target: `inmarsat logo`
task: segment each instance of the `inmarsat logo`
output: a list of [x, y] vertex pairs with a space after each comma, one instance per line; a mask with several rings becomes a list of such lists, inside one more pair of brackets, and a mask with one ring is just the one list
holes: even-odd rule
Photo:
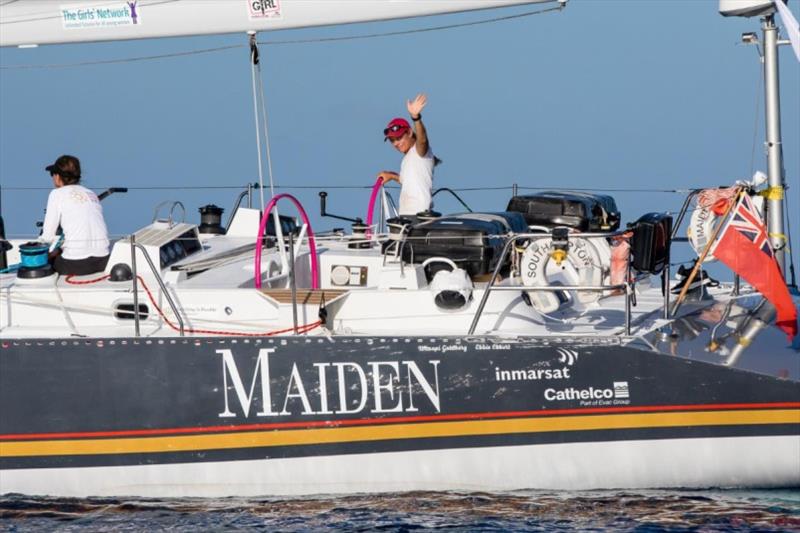
[[569, 349], [563, 348], [558, 348], [557, 351], [559, 354], [559, 362], [570, 366], [574, 365], [577, 361], [579, 355], [577, 351]]

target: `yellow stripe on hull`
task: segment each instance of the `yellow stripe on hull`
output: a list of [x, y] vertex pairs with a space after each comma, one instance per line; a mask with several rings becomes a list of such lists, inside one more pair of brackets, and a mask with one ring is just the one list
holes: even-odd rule
[[754, 410], [681, 412], [549, 417], [393, 424], [361, 427], [347, 427], [260, 431], [176, 436], [4, 442], [0, 443], [0, 457], [21, 457], [182, 452], [229, 449], [326, 444], [390, 440], [554, 432], [682, 427], [800, 424], [800, 409]]

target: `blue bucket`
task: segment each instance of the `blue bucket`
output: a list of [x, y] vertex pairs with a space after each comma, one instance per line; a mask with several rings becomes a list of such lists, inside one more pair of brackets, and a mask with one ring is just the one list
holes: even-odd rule
[[36, 242], [29, 242], [19, 246], [20, 256], [21, 261], [20, 265], [21, 267], [31, 269], [45, 267], [48, 263], [48, 257], [49, 245]]

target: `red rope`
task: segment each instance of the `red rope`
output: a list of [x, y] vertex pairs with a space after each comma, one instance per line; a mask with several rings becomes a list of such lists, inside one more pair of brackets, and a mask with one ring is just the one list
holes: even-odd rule
[[96, 278], [89, 280], [76, 280], [71, 279], [76, 275], [66, 275], [65, 281], [69, 284], [78, 285], [82, 285], [95, 283], [109, 278], [111, 276], [106, 275]]
[[[255, 337], [266, 336], [274, 336], [282, 333], [295, 332], [295, 327], [284, 328], [284, 329], [265, 332], [252, 333], [225, 331], [184, 328], [184, 332], [195, 334], [220, 335]], [[172, 323], [166, 316], [161, 308], [157, 303], [152, 293], [142, 277], [137, 275], [137, 278], [142, 285], [151, 303], [165, 323], [176, 332], [180, 332], [180, 327]], [[99, 282], [109, 278], [111, 276], [107, 275], [88, 280], [73, 280], [74, 275], [67, 275], [65, 280], [68, 284], [79, 285], [85, 285]], [[298, 334], [306, 333], [322, 325], [322, 320], [311, 323], [302, 325], [297, 327], [296, 332]]]

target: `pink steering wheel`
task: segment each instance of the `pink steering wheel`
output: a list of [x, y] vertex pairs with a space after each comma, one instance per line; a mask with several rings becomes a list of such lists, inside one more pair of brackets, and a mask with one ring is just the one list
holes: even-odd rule
[[289, 199], [295, 206], [300, 214], [301, 218], [308, 228], [308, 238], [311, 255], [311, 265], [312, 289], [319, 289], [318, 263], [316, 246], [314, 237], [310, 222], [305, 211], [299, 201], [289, 194], [283, 193], [277, 195], [270, 200], [261, 219], [257, 236], [255, 251], [254, 273], [255, 275], [255, 287], [261, 289], [261, 265], [262, 243], [271, 211], [280, 199], [285, 198]]
[[373, 186], [368, 206], [368, 210], [366, 220], [367, 230], [366, 235], [368, 239], [371, 234], [371, 230], [373, 219], [374, 208], [380, 189], [383, 184], [383, 178], [379, 177]]

